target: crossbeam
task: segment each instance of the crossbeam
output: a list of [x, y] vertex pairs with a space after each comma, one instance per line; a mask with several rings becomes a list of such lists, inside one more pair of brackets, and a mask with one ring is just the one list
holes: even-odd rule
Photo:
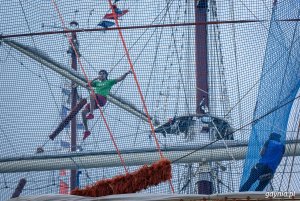
[[[105, 152], [80, 152], [60, 154], [58, 153], [54, 155], [45, 153], [22, 157], [4, 158], [0, 159], [0, 173], [28, 172], [31, 171], [44, 171], [66, 169], [86, 169], [93, 168], [116, 167], [123, 165], [120, 162], [118, 155], [115, 151], [107, 151]], [[174, 163], [193, 163], [219, 161], [241, 160], [246, 158], [248, 144], [239, 142], [229, 141], [227, 143], [227, 149], [223, 143], [219, 141], [219, 142], [211, 145], [199, 150], [200, 147], [203, 147], [210, 142], [198, 144], [172, 147], [167, 149], [162, 150], [164, 156]], [[137, 166], [147, 164], [151, 164], [160, 159], [160, 157], [156, 149], [121, 150], [123, 158], [127, 166]], [[285, 157], [290, 156], [300, 156], [300, 146], [299, 141], [286, 141], [286, 148]]]
[[[78, 73], [77, 72], [62, 65], [45, 55], [35, 49], [32, 48], [19, 43], [12, 40], [3, 39], [2, 42], [24, 54], [45, 66], [58, 73], [61, 75], [83, 87], [88, 89], [86, 79]], [[148, 122], [147, 116], [141, 111], [117, 97], [114, 95], [110, 94], [107, 96], [107, 100], [117, 106], [138, 117], [146, 122]]]

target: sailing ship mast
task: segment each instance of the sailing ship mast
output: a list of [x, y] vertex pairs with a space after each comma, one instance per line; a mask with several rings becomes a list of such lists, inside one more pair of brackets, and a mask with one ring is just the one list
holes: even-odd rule
[[[204, 25], [195, 25], [195, 50], [196, 72], [196, 114], [205, 114], [205, 107], [208, 107], [209, 100], [208, 99], [208, 63], [207, 28], [207, 24], [204, 24], [207, 22], [208, 2], [207, 0], [200, 0], [195, 2], [195, 23], [201, 23]], [[199, 174], [199, 181], [197, 182], [198, 188], [198, 194], [212, 194], [212, 190], [213, 188], [212, 183], [210, 180], [209, 165], [205, 164], [206, 167], [199, 167], [201, 170]]]
[[[207, 136], [208, 140], [213, 141], [217, 139], [222, 140], [226, 147], [227, 140], [232, 140], [233, 136], [229, 132], [233, 131], [230, 125], [230, 120], [227, 115], [229, 108], [229, 103], [226, 85], [225, 75], [222, 58], [220, 38], [220, 33], [218, 24], [208, 26], [208, 20], [217, 21], [217, 6], [215, 0], [207, 1], [209, 0], [199, 0], [195, 2], [195, 23], [197, 24], [195, 30], [195, 45], [196, 77], [196, 114], [204, 114], [212, 117], [213, 122], [211, 122], [209, 128], [205, 130], [202, 128], [201, 133]], [[222, 164], [213, 162], [209, 163], [199, 163], [199, 181], [197, 182], [199, 194], [211, 194], [218, 188], [213, 185], [217, 185], [218, 181], [214, 182], [213, 181], [212, 171], [218, 168], [222, 169]], [[223, 133], [222, 128], [226, 124], [228, 128], [227, 133]], [[209, 43], [213, 47], [209, 49]]]
[[208, 4], [207, 0], [200, 0], [195, 2], [195, 23], [201, 23], [201, 25], [195, 25], [195, 49], [196, 71], [196, 114], [203, 114], [204, 112], [202, 106], [208, 106], [208, 60], [207, 55], [208, 57], [207, 51], [208, 53], [207, 46], [207, 24], [205, 24], [207, 21], [207, 12], [208, 12], [207, 8]]
[[[71, 51], [71, 66], [74, 71], [77, 71], [77, 55], [79, 55], [79, 52], [77, 52], [78, 48], [78, 43], [77, 36], [76, 32], [72, 32], [71, 37], [72, 42], [74, 45], [74, 50], [72, 49], [74, 51]], [[77, 120], [76, 116], [72, 118], [71, 123], [71, 152], [76, 152], [77, 146]], [[70, 190], [76, 189], [78, 181], [77, 180], [77, 169], [71, 169], [70, 172]], [[72, 87], [71, 92], [71, 109], [75, 108], [77, 101], [78, 94], [77, 89], [76, 87]], [[78, 26], [78, 23], [74, 21], [73, 20], [70, 24], [71, 27], [75, 27]], [[73, 80], [71, 83], [71, 87], [72, 86], [75, 84], [76, 84]], [[77, 49], [76, 51], [76, 47], [77, 45]]]

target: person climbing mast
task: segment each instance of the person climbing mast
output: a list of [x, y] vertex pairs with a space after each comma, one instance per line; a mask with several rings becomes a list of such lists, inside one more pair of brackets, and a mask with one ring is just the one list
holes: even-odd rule
[[[120, 77], [116, 79], [108, 79], [108, 72], [105, 70], [100, 70], [98, 76], [92, 80], [87, 84], [87, 88], [90, 85], [93, 89], [98, 102], [99, 106], [102, 107], [106, 104], [107, 100], [106, 101], [107, 94], [108, 96], [112, 87], [112, 86], [119, 82], [123, 80], [127, 77], [127, 75], [132, 73], [131, 69], [125, 73]], [[91, 133], [88, 128], [87, 120], [90, 120], [94, 118], [94, 116], [93, 111], [98, 108], [98, 107], [97, 103], [93, 94], [91, 92], [90, 97], [90, 103], [87, 104], [82, 112], [82, 119], [84, 127], [83, 140], [85, 140]]]
[[259, 184], [256, 188], [255, 191], [263, 191], [264, 189], [269, 183], [273, 177], [275, 173], [277, 168], [281, 161], [285, 152], [285, 145], [280, 141], [281, 135], [279, 134], [274, 132], [269, 135], [269, 139], [267, 140], [262, 148], [260, 153], [261, 157], [259, 161], [251, 170], [250, 176], [249, 176], [248, 180], [244, 183], [240, 189], [240, 192], [247, 191], [249, 190], [254, 183], [258, 180], [259, 180]]

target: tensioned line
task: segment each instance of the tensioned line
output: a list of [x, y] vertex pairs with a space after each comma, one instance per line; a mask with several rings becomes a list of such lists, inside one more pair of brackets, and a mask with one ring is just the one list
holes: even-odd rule
[[[227, 24], [232, 24], [251, 23], [255, 23], [270, 22], [270, 20], [232, 20], [228, 21], [219, 21], [201, 22], [187, 23], [167, 24], [148, 25], [136, 26], [130, 26], [122, 27], [116, 28], [118, 27], [108, 28], [100, 28], [84, 29], [68, 30], [58, 31], [38, 32], [32, 33], [16, 34], [4, 35], [0, 35], [0, 40], [4, 38], [23, 37], [29, 36], [44, 35], [62, 34], [76, 32], [76, 33], [83, 32], [107, 31], [118, 30], [118, 29], [122, 30], [135, 29], [154, 28], [161, 27], [170, 27], [191, 26], [206, 25]], [[278, 22], [299, 22], [300, 20], [300, 19], [285, 19], [281, 20], [275, 20]]]

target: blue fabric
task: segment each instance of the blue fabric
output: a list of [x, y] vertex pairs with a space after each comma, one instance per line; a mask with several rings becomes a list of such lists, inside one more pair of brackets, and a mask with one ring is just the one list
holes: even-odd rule
[[70, 148], [70, 143], [62, 140], [60, 142], [60, 146], [64, 148]]
[[67, 96], [70, 96], [71, 92], [71, 90], [63, 88], [62, 89], [62, 93]]
[[259, 163], [266, 165], [271, 169], [273, 173], [276, 171], [277, 167], [280, 163], [281, 160], [283, 156], [284, 150], [284, 145], [280, 142], [272, 140], [269, 140], [266, 147], [265, 148], [265, 152], [262, 156], [262, 157], [259, 161]]
[[61, 113], [60, 116], [61, 114], [61, 119], [65, 119], [67, 115], [70, 110], [70, 109], [63, 105], [62, 105], [61, 109]]
[[105, 28], [106, 28], [110, 27], [114, 25], [115, 25], [115, 23], [110, 21], [103, 21], [101, 22], [97, 25]]
[[[252, 129], [249, 140], [247, 153], [244, 165], [243, 174], [241, 179], [240, 186], [244, 184], [249, 177], [251, 169], [260, 159], [260, 150], [265, 142], [267, 141], [270, 133], [275, 132], [281, 134], [281, 140], [285, 145], [287, 127], [292, 106], [300, 86], [300, 81], [299, 77], [300, 73], [300, 64], [299, 60], [300, 52], [300, 41], [298, 37], [300, 34], [300, 27], [297, 22], [280, 21], [286, 19], [299, 19], [300, 1], [298, 0], [290, 0], [288, 1], [281, 1], [281, 3], [273, 7], [267, 44], [265, 53], [264, 64], [261, 75], [256, 105], [253, 117]], [[257, 181], [251, 188], [250, 190], [254, 190], [258, 184]]]
[[121, 9], [117, 8], [114, 9], [114, 10], [116, 14], [122, 14], [123, 12]]

